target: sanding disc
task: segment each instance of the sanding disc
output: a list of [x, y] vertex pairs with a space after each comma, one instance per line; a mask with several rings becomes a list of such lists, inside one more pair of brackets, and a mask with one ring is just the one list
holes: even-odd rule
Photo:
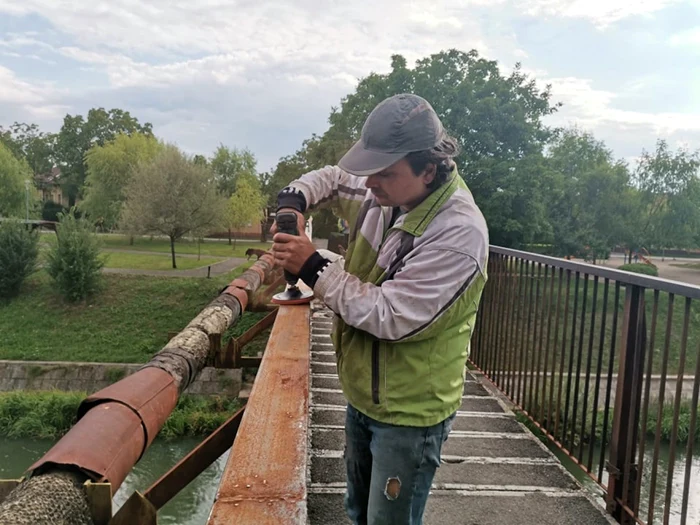
[[297, 293], [291, 292], [288, 290], [285, 291], [275, 295], [272, 297], [271, 302], [275, 304], [288, 305], [308, 304], [313, 298], [313, 291], [297, 291]]

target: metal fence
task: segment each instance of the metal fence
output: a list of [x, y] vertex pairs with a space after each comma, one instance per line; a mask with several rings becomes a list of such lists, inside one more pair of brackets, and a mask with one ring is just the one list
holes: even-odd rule
[[489, 275], [472, 344], [471, 363], [478, 368], [521, 409], [525, 416], [604, 490], [608, 512], [621, 523], [682, 524], [700, 522], [700, 492], [691, 485], [700, 476], [700, 457], [694, 460], [700, 380], [700, 287], [616, 270], [497, 247], [490, 248]]

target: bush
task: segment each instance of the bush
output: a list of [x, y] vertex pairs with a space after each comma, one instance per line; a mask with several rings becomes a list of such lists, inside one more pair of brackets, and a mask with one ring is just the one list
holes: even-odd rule
[[93, 226], [88, 221], [76, 218], [73, 209], [67, 214], [60, 213], [57, 229], [57, 243], [48, 254], [48, 273], [55, 281], [64, 298], [72, 303], [82, 300], [98, 291], [101, 283], [101, 270], [104, 265], [104, 261], [100, 254], [100, 243]]
[[35, 270], [38, 253], [38, 237], [36, 233], [29, 231], [27, 227], [18, 221], [2, 221], [0, 225], [0, 297], [13, 297], [17, 295], [25, 278]]
[[651, 264], [640, 263], [624, 264], [618, 268], [620, 270], [647, 275], [651, 276], [658, 277], [658, 269], [655, 265]]
[[43, 203], [42, 212], [42, 219], [48, 221], [58, 221], [58, 217], [59, 213], [65, 213], [66, 209], [62, 205], [50, 200], [48, 200]]
[[[84, 392], [38, 391], [14, 391], [12, 392], [0, 392], [0, 436], [15, 438], [60, 438], [76, 423], [78, 407], [85, 397]], [[235, 413], [243, 405], [238, 399], [216, 397], [206, 398], [184, 395], [179, 399], [176, 407], [167, 420], [158, 437], [163, 438], [171, 438], [206, 435], [211, 433]]]

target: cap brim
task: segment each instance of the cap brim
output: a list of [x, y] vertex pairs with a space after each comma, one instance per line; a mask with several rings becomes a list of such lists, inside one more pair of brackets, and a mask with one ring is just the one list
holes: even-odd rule
[[405, 157], [406, 153], [387, 153], [377, 152], [365, 149], [364, 145], [360, 139], [352, 147], [338, 162], [338, 166], [345, 171], [357, 176], [364, 177], [378, 173]]

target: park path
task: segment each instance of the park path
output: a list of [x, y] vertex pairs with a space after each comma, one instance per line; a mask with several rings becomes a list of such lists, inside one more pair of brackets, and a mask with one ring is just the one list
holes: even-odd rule
[[[104, 248], [100, 251], [108, 253], [122, 253], [126, 254], [149, 255], [171, 257], [171, 252], [161, 252], [141, 250], [122, 249], [114, 248]], [[176, 257], [195, 259], [199, 256], [197, 254], [181, 253], [176, 253]], [[218, 255], [214, 255], [202, 254], [201, 258], [226, 259], [229, 257]]]
[[[173, 270], [156, 270], [134, 269], [112, 268], [103, 268], [103, 273], [110, 274], [137, 275], [160, 277], [207, 277], [208, 273], [208, 266], [203, 266], [198, 268], [183, 270], [171, 269]], [[230, 258], [211, 265], [211, 276], [216, 276], [228, 273], [242, 264], [249, 262], [244, 258]]]

